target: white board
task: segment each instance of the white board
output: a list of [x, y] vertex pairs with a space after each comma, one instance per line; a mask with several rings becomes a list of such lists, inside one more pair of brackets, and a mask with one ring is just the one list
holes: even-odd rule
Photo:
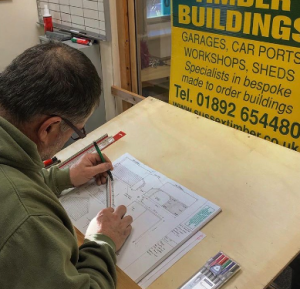
[[53, 20], [54, 27], [66, 30], [73, 30], [101, 40], [110, 40], [110, 25], [109, 0], [37, 0], [38, 13], [39, 17], [39, 22], [43, 23], [44, 4], [48, 5], [49, 10]]

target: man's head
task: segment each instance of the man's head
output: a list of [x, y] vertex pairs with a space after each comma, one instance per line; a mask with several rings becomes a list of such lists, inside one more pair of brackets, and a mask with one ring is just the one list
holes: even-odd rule
[[91, 62], [84, 54], [79, 51], [61, 43], [50, 43], [35, 46], [27, 50], [15, 59], [0, 75], [0, 115], [7, 119], [38, 145], [38, 149], [43, 159], [51, 157], [59, 150], [70, 137], [74, 131], [68, 124], [70, 122], [76, 127], [81, 129], [99, 102], [101, 91], [101, 82], [95, 68]]

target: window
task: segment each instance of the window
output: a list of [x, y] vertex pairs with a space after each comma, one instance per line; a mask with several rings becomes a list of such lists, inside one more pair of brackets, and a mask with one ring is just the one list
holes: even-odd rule
[[170, 1], [172, 0], [147, 0], [147, 18], [153, 18], [165, 16], [169, 16], [170, 14]]
[[168, 102], [169, 94], [170, 61], [171, 57], [171, 31], [170, 8], [170, 0], [140, 0], [135, 1], [137, 14], [136, 22], [137, 32], [137, 41], [138, 85], [138, 93], [146, 97], [150, 95], [164, 101]]

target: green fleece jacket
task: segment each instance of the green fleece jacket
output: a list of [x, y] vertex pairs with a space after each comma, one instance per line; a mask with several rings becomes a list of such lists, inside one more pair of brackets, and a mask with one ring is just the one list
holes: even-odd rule
[[35, 144], [15, 127], [0, 116], [0, 289], [60, 289], [115, 288], [116, 279], [115, 258], [115, 246], [111, 239], [101, 234], [96, 234], [84, 242], [82, 246], [78, 249], [76, 237], [72, 224], [64, 209], [61, 205], [57, 197], [63, 190], [71, 187], [69, 171], [52, 168], [49, 172], [45, 170]]

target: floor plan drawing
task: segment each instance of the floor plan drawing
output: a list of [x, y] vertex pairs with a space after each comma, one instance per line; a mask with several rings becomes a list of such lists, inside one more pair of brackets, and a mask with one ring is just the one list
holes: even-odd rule
[[[222, 210], [216, 205], [140, 162], [129, 154], [125, 154], [114, 162], [114, 168], [112, 172], [114, 177], [113, 185], [115, 206], [122, 205], [127, 206], [127, 213], [133, 217], [132, 232], [117, 256], [117, 265], [134, 280], [138, 282], [200, 229]], [[73, 223], [83, 234], [90, 221], [101, 209], [105, 208], [106, 200], [106, 186], [97, 186], [93, 181], [72, 191], [60, 198], [62, 204], [68, 213]]]

